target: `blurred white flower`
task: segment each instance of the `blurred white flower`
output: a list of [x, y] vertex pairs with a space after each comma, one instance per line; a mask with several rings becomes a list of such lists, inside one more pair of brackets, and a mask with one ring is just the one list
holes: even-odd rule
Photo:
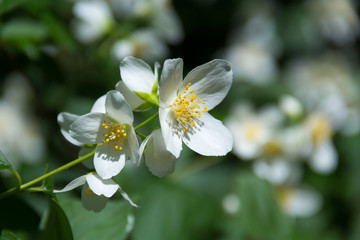
[[33, 164], [41, 160], [45, 153], [45, 141], [42, 132], [41, 124], [38, 119], [34, 116], [29, 105], [33, 97], [31, 90], [26, 81], [19, 73], [12, 73], [7, 78], [3, 87], [3, 96], [0, 100], [0, 149], [15, 168], [19, 167], [21, 163]]
[[287, 115], [287, 117], [293, 120], [295, 120], [302, 116], [303, 112], [303, 108], [302, 105], [298, 99], [290, 95], [285, 95], [281, 97], [279, 102], [279, 106], [283, 112]]
[[244, 160], [249, 160], [260, 156], [261, 150], [265, 143], [269, 141], [272, 136], [274, 131], [276, 131], [283, 118], [281, 111], [276, 106], [269, 106], [264, 108], [257, 113], [255, 111], [252, 106], [246, 103], [239, 103], [234, 106], [230, 112], [231, 113], [229, 117], [225, 122], [232, 134], [234, 139], [234, 143], [233, 152], [240, 158]]
[[295, 95], [304, 103], [305, 111], [311, 112], [314, 111], [324, 114], [329, 119], [334, 130], [350, 133], [358, 131], [360, 127], [359, 120], [360, 116], [356, 116], [359, 112], [357, 108], [360, 104], [360, 99], [357, 93], [357, 87], [346, 63], [339, 55], [332, 54], [328, 54], [324, 56], [316, 59], [308, 59], [306, 58], [297, 60], [291, 63], [287, 73], [287, 77], [290, 86]]
[[73, 7], [73, 12], [76, 18], [73, 22], [73, 28], [75, 36], [80, 42], [85, 43], [89, 43], [94, 41], [98, 39], [108, 33], [111, 29], [113, 25], [115, 20], [114, 20], [109, 6], [106, 1], [98, 0], [88, 0], [84, 1], [76, 1]]
[[310, 217], [314, 215], [321, 209], [322, 205], [322, 198], [316, 191], [311, 188], [307, 186], [282, 186], [277, 189], [277, 195], [279, 202], [280, 206], [284, 211], [286, 213], [291, 216], [296, 217]]
[[279, 158], [268, 160], [260, 159], [262, 160], [256, 160], [252, 165], [254, 173], [259, 177], [267, 180], [274, 185], [278, 185], [291, 182], [295, 182], [299, 180], [302, 175], [302, 172], [299, 166], [285, 159]]
[[273, 20], [269, 17], [259, 15], [251, 18], [241, 30], [240, 33], [234, 33], [229, 40], [229, 46], [224, 50], [223, 57], [232, 63], [234, 70], [234, 76], [235, 80], [246, 81], [256, 85], [261, 85], [269, 83], [273, 81], [277, 73], [276, 56], [278, 49], [278, 41], [275, 35], [275, 25]]
[[239, 211], [241, 206], [239, 197], [234, 193], [230, 193], [226, 195], [225, 195], [223, 199], [222, 200], [222, 206], [225, 211], [226, 212], [230, 214], [235, 214]]
[[163, 136], [167, 150], [171, 152], [175, 157], [179, 157], [182, 147], [182, 141], [192, 150], [202, 155], [209, 156], [215, 156], [226, 155], [232, 148], [233, 142], [231, 134], [227, 128], [218, 120], [211, 116], [208, 112], [220, 103], [229, 91], [232, 81], [232, 72], [230, 64], [226, 61], [217, 59], [197, 67], [188, 73], [183, 81], [183, 63], [182, 59], [170, 59], [165, 61], [159, 83], [159, 99], [160, 103], [159, 114], [159, 118]]
[[142, 19], [149, 23], [149, 27], [162, 39], [169, 43], [174, 44], [179, 43], [183, 38], [183, 32], [180, 19], [178, 17], [173, 7], [171, 0], [136, 0], [131, 2], [132, 6], [128, 5], [128, 10], [132, 10], [132, 14], [128, 14], [128, 15]]
[[121, 39], [115, 42], [111, 50], [112, 54], [117, 60], [121, 61], [127, 56], [133, 56], [142, 59], [146, 61], [150, 61], [154, 59], [163, 59], [168, 53], [168, 48], [165, 44], [163, 40], [158, 36], [156, 32], [155, 32], [150, 29], [144, 29], [142, 30], [138, 30], [129, 35], [127, 38]]
[[310, 167], [315, 171], [322, 174], [327, 174], [332, 173], [336, 169], [338, 161], [338, 157], [337, 152], [332, 142], [332, 138], [333, 130], [331, 125], [328, 119], [324, 115], [314, 113], [309, 115], [305, 123], [307, 127], [312, 144], [312, 149], [310, 157], [309, 162]]
[[77, 178], [72, 181], [61, 190], [54, 190], [54, 193], [60, 193], [70, 191], [79, 186], [83, 185], [81, 198], [84, 208], [96, 212], [100, 212], [106, 205], [108, 198], [112, 197], [117, 191], [120, 192], [123, 197], [134, 207], [139, 207], [134, 203], [133, 203], [126, 193], [125, 193], [117, 183], [111, 179], [107, 179], [105, 180], [101, 178], [98, 174], [94, 173], [91, 173], [84, 175]]
[[355, 5], [349, 0], [309, 0], [308, 4], [313, 15], [316, 20], [316, 22], [320, 29], [322, 34], [327, 38], [339, 45], [345, 45], [343, 44], [354, 42], [357, 37], [358, 37], [360, 29], [359, 21]]

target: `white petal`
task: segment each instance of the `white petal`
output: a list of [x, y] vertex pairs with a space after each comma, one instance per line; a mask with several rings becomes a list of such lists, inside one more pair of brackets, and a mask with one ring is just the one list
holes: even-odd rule
[[116, 120], [121, 123], [125, 123], [132, 124], [134, 119], [132, 111], [130, 107], [125, 100], [123, 95], [120, 92], [113, 90], [107, 93], [106, 97], [106, 101], [105, 105], [106, 111], [110, 116]]
[[106, 95], [104, 95], [102, 96], [96, 100], [90, 112], [95, 112], [104, 113], [106, 112], [105, 107], [105, 105]]
[[88, 210], [96, 212], [100, 212], [101, 210], [105, 208], [106, 204], [107, 204], [108, 198], [107, 198], [103, 196], [99, 196], [93, 193], [89, 187], [88, 184], [85, 184], [82, 190], [81, 198], [82, 200], [83, 207]]
[[197, 67], [188, 73], [183, 82], [180, 91], [184, 90], [188, 83], [191, 83], [191, 86], [189, 87], [189, 91], [194, 90], [196, 95], [202, 100], [199, 101], [203, 101], [207, 104], [205, 106], [210, 110], [220, 103], [224, 98], [228, 92], [231, 86], [232, 82], [232, 72], [231, 65], [227, 61], [217, 59]]
[[61, 132], [65, 139], [69, 141], [71, 143], [77, 146], [81, 146], [83, 143], [80, 142], [71, 137], [69, 133], [70, 129], [70, 126], [76, 119], [80, 117], [80, 116], [74, 114], [66, 113], [68, 112], [63, 112], [59, 114], [58, 115], [57, 120], [61, 128]]
[[94, 193], [99, 196], [103, 195], [108, 198], [113, 196], [114, 193], [118, 190], [119, 186], [118, 184], [111, 179], [103, 179], [97, 174], [87, 174], [86, 176], [86, 180], [89, 186]]
[[156, 176], [161, 177], [174, 171], [175, 165], [177, 159], [170, 152], [166, 150], [165, 142], [160, 129], [158, 129], [152, 132], [152, 138], [149, 142], [147, 147], [145, 150], [145, 162], [151, 172]]
[[183, 140], [186, 145], [194, 151], [202, 155], [209, 156], [222, 156], [227, 154], [232, 149], [233, 143], [233, 139], [231, 134], [227, 128], [222, 124], [222, 122], [214, 118], [208, 113], [203, 113], [201, 118], [197, 119], [195, 126], [190, 128], [184, 133]]
[[124, 149], [128, 150], [127, 152], [129, 155], [130, 160], [135, 164], [139, 165], [141, 156], [139, 152], [139, 145], [134, 128], [131, 126], [127, 136], [127, 140], [125, 146], [124, 144]]
[[116, 85], [116, 90], [120, 92], [124, 97], [127, 103], [128, 103], [132, 110], [136, 109], [137, 108], [141, 105], [145, 103], [145, 102], [126, 86], [126, 85], [123, 81], [119, 81]]
[[183, 78], [183, 63], [182, 59], [169, 59], [164, 62], [164, 64], [160, 80], [159, 83], [159, 93], [160, 107], [168, 107], [173, 101], [176, 97]]
[[101, 142], [103, 138], [102, 134], [103, 130], [101, 124], [105, 119], [108, 120], [104, 114], [100, 113], [88, 113], [78, 118], [70, 127], [70, 133], [71, 137], [72, 137], [80, 142], [94, 144]]
[[55, 190], [52, 192], [57, 193], [66, 192], [72, 190], [77, 187], [81, 185], [85, 184], [86, 180], [86, 176], [84, 175], [82, 176], [81, 176], [77, 178], [72, 181], [61, 190]]
[[146, 137], [142, 142], [139, 149], [139, 154], [141, 158], [144, 152], [145, 148], [146, 147], [149, 140], [152, 139], [152, 134], [154, 133], [152, 133]]
[[126, 192], [123, 191], [119, 185], [119, 189], [118, 190], [120, 193], [124, 198], [126, 200], [133, 206], [138, 208], [138, 204], [137, 206], [129, 197]]
[[[79, 158], [88, 154], [93, 151], [95, 147], [81, 147], [78, 156]], [[94, 157], [90, 157], [85, 160], [81, 162], [86, 168], [90, 169], [94, 169], [93, 158]]]
[[310, 160], [310, 167], [315, 171], [322, 174], [329, 174], [335, 171], [336, 167], [337, 167], [338, 159], [337, 153], [334, 146], [333, 145], [330, 141], [322, 143], [320, 146], [316, 147], [311, 159]]
[[114, 147], [111, 145], [102, 145], [104, 146], [99, 146], [94, 156], [94, 163], [95, 169], [99, 176], [104, 179], [108, 179], [116, 175], [121, 171], [125, 164], [126, 156], [125, 158], [125, 153], [120, 151], [115, 151]]
[[121, 77], [124, 82], [130, 90], [138, 92], [145, 92], [150, 94], [153, 85], [155, 81], [155, 77], [149, 65], [142, 60], [129, 56], [122, 61], [120, 65], [120, 71]]
[[168, 108], [164, 109], [163, 108], [159, 108], [159, 118], [163, 136], [167, 150], [173, 154], [176, 158], [178, 158], [182, 149], [182, 143], [181, 139], [182, 133], [180, 129], [178, 129], [178, 124], [175, 119], [172, 112]]

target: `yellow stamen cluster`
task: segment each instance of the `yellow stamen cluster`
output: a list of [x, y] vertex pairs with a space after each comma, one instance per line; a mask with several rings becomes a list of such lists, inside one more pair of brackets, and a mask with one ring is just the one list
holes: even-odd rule
[[116, 151], [122, 150], [122, 146], [127, 136], [126, 130], [126, 126], [118, 123], [116, 123], [109, 121], [104, 120], [102, 126], [106, 131], [107, 129], [107, 133], [103, 134], [105, 138], [101, 144], [100, 142], [100, 146], [102, 146], [105, 144], [109, 145], [113, 143], [114, 143], [114, 147]]
[[188, 127], [194, 127], [196, 123], [193, 119], [201, 117], [201, 111], [206, 112], [209, 110], [205, 106], [203, 107], [201, 106], [206, 104], [203, 100], [200, 104], [200, 98], [195, 94], [195, 90], [188, 90], [192, 83], [188, 83], [183, 92], [179, 94], [173, 103], [169, 105], [176, 117], [176, 121], [180, 123], [183, 127], [182, 131], [185, 132], [190, 128]]
[[95, 194], [90, 188], [89, 186], [88, 189], [85, 190], [85, 194], [86, 194], [89, 199], [90, 197], [95, 195]]

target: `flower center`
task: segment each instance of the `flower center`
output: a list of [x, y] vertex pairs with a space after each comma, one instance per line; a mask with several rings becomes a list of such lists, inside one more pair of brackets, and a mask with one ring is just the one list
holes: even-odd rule
[[122, 146], [120, 145], [123, 145], [127, 135], [126, 130], [126, 125], [123, 125], [109, 121], [104, 120], [102, 127], [106, 130], [108, 131], [102, 135], [106, 138], [100, 144], [101, 147], [105, 144], [109, 145], [113, 143], [114, 143], [114, 147], [116, 151], [122, 150]]
[[260, 133], [261, 135], [261, 130], [262, 130], [260, 125], [256, 123], [252, 122], [246, 124], [244, 132], [246, 138], [250, 141], [256, 141], [259, 137]]
[[183, 128], [182, 131], [185, 132], [189, 129], [190, 126], [193, 127], [195, 126], [195, 118], [201, 118], [201, 112], [208, 112], [208, 109], [204, 106], [206, 102], [200, 102], [200, 98], [195, 94], [195, 90], [188, 91], [192, 83], [188, 83], [183, 92], [183, 94], [179, 94], [173, 103], [169, 105], [176, 118], [177, 122], [181, 124]]
[[95, 195], [95, 194], [90, 188], [89, 186], [88, 189], [85, 190], [85, 193], [87, 196], [89, 198]]
[[320, 145], [318, 144], [322, 143], [331, 137], [332, 131], [331, 125], [327, 119], [321, 116], [315, 116], [310, 119], [310, 123], [311, 135], [313, 141], [315, 145]]

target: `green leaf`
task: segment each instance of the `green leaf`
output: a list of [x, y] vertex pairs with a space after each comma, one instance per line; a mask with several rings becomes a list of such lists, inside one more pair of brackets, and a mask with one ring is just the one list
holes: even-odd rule
[[117, 239], [118, 240], [125, 239], [127, 234], [128, 218], [130, 214], [130, 210], [133, 208], [126, 200], [116, 201], [112, 200], [108, 202], [106, 207], [101, 212], [97, 213], [84, 209], [81, 200], [78, 198], [65, 198], [58, 194], [59, 202], [68, 217], [71, 226], [73, 230], [74, 239], [81, 240]]
[[157, 79], [154, 83], [153, 87], [152, 88], [151, 94], [156, 96], [157, 95], [158, 87], [158, 82]]
[[1, 231], [0, 238], [2, 240], [19, 240], [19, 238], [12, 232], [8, 230], [5, 229]]
[[142, 99], [148, 103], [152, 104], [156, 106], [159, 106], [159, 101], [157, 95], [153, 95], [153, 94], [151, 95], [145, 92], [134, 91], [138, 97], [139, 96]]
[[44, 214], [43, 218], [45, 223], [40, 224], [45, 226], [41, 227], [43, 230], [41, 234], [41, 238], [45, 240], [48, 239], [57, 240], [61, 240], [65, 239], [69, 240], [73, 239], [73, 237], [70, 225], [66, 215], [62, 209], [56, 202], [53, 198], [49, 197], [49, 204], [47, 212]]
[[[49, 177], [45, 179], [44, 180], [42, 186], [46, 191], [46, 192], [54, 197], [53, 191], [54, 187], [53, 188], [53, 183], [50, 177]], [[49, 172], [49, 168], [48, 165], [46, 165], [45, 174]]]
[[0, 1], [0, 15], [1, 15], [9, 11], [10, 11], [15, 8], [22, 4], [22, 3], [26, 1], [24, 0], [4, 0]]
[[150, 109], [153, 105], [152, 105], [148, 103], [144, 103], [142, 104], [134, 110], [138, 111], [142, 111]]
[[12, 165], [10, 163], [2, 152], [0, 150], [0, 172], [1, 170], [10, 169], [8, 170], [13, 169]]
[[255, 238], [266, 239], [290, 239], [291, 227], [291, 222], [289, 218], [283, 214], [277, 204], [273, 190], [270, 184], [267, 182], [258, 178], [251, 174], [243, 172], [237, 179], [236, 183], [237, 193], [240, 199], [241, 207], [239, 211], [238, 218], [242, 227], [243, 227], [245, 231]]

